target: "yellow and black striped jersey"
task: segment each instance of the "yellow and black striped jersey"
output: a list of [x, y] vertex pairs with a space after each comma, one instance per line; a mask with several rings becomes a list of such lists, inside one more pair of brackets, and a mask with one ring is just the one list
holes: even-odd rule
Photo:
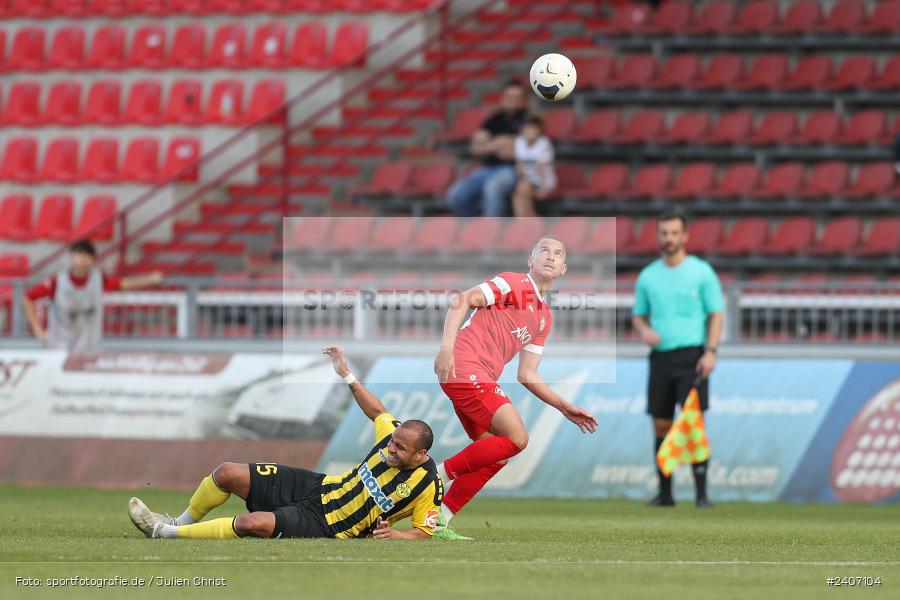
[[334, 531], [337, 538], [369, 537], [374, 529], [379, 515], [392, 524], [411, 516], [413, 526], [431, 535], [436, 522], [443, 493], [443, 488], [434, 461], [430, 459], [415, 469], [405, 470], [389, 467], [385, 461], [386, 449], [392, 433], [400, 424], [391, 413], [383, 413], [374, 420], [376, 444], [362, 462], [355, 468], [340, 475], [325, 477], [322, 484], [322, 500], [326, 521]]

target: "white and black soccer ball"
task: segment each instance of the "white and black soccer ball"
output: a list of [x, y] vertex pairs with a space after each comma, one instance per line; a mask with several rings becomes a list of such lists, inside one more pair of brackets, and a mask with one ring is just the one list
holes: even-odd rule
[[551, 53], [539, 57], [533, 64], [530, 71], [530, 80], [533, 91], [544, 100], [557, 101], [567, 98], [575, 88], [577, 77], [575, 66], [570, 59], [561, 54]]

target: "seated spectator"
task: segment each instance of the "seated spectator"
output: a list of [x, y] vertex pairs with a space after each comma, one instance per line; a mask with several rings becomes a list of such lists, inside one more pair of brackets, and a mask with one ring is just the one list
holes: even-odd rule
[[522, 127], [520, 135], [516, 138], [514, 147], [518, 180], [513, 197], [513, 216], [536, 216], [534, 201], [547, 199], [556, 187], [557, 181], [553, 164], [554, 158], [554, 149], [551, 141], [543, 132], [543, 119], [539, 116], [532, 116], [526, 120]]
[[525, 90], [520, 83], [511, 82], [506, 85], [500, 100], [500, 110], [490, 116], [472, 136], [470, 143], [470, 154], [482, 160], [482, 166], [456, 182], [450, 188], [447, 199], [452, 210], [459, 216], [504, 216], [508, 214], [508, 203], [516, 181], [514, 162], [514, 140], [526, 116], [527, 100]]

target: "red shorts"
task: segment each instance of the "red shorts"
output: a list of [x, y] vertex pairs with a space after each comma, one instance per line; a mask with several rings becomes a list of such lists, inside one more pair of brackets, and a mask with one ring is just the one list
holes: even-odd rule
[[488, 380], [481, 381], [477, 374], [467, 374], [464, 378], [457, 367], [457, 378], [440, 385], [453, 404], [456, 413], [470, 439], [475, 440], [490, 430], [493, 417], [495, 413], [503, 404], [510, 403], [509, 398], [498, 383]]

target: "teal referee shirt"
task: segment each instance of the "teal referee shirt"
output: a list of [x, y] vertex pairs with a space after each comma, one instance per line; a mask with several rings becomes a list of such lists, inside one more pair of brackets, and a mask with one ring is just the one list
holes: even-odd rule
[[678, 266], [669, 267], [662, 259], [658, 259], [643, 269], [636, 282], [633, 315], [649, 318], [650, 326], [659, 334], [661, 341], [654, 349], [661, 352], [685, 347], [706, 345], [707, 323], [708, 314], [723, 311], [724, 301], [720, 282], [712, 267], [705, 261], [697, 257], [688, 255]]

